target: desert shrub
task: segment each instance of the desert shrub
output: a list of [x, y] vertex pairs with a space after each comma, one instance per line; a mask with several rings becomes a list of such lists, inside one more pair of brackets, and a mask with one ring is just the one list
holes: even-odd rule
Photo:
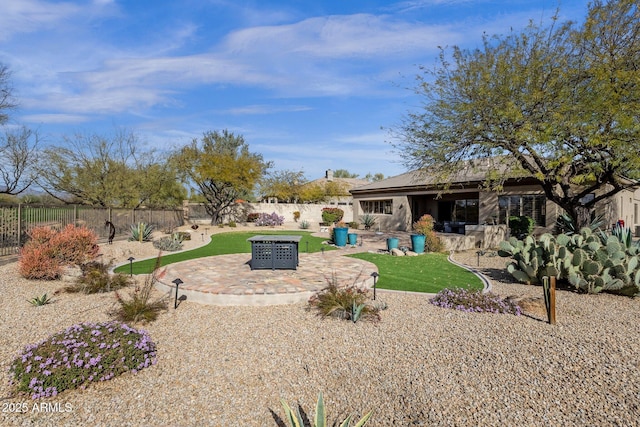
[[59, 232], [55, 234], [50, 241], [55, 248], [57, 258], [61, 260], [64, 264], [70, 264], [79, 265], [95, 258], [99, 252], [99, 248], [97, 244], [97, 235], [92, 231], [85, 227], [79, 227], [69, 224]]
[[342, 287], [338, 285], [335, 275], [329, 281], [328, 286], [311, 297], [308, 303], [308, 308], [316, 310], [318, 315], [324, 317], [335, 317], [356, 322], [361, 319], [376, 321], [380, 320], [379, 308], [366, 302], [369, 300], [368, 291], [353, 285]]
[[152, 225], [142, 222], [137, 223], [139, 224], [132, 224], [130, 227], [130, 235], [128, 239], [129, 241], [148, 242], [152, 240], [152, 235], [154, 228]]
[[294, 221], [296, 222], [300, 219], [301, 215], [302, 214], [298, 211], [294, 211], [293, 214]]
[[509, 223], [510, 231], [511, 235], [519, 239], [521, 239], [527, 236], [532, 234], [534, 228], [535, 222], [532, 217], [526, 216], [509, 216]]
[[79, 292], [87, 294], [102, 293], [109, 292], [123, 288], [131, 284], [130, 278], [125, 275], [117, 273], [113, 274], [109, 274], [110, 265], [94, 261], [81, 265], [82, 274], [74, 283], [66, 287], [65, 291], [73, 293]]
[[253, 213], [249, 213], [247, 216], [247, 222], [254, 222], [259, 218], [261, 214], [259, 213], [255, 213], [255, 212]]
[[127, 322], [150, 322], [156, 320], [157, 316], [159, 312], [167, 309], [167, 302], [165, 298], [161, 298], [152, 300], [151, 295], [157, 280], [165, 274], [166, 270], [160, 271], [161, 262], [161, 258], [157, 257], [155, 263], [154, 269], [152, 273], [146, 276], [144, 284], [136, 286], [133, 292], [128, 296], [123, 296], [117, 290], [115, 294], [119, 307], [110, 312], [120, 320]]
[[454, 289], [444, 289], [439, 292], [429, 301], [435, 305], [444, 308], [449, 308], [469, 312], [479, 312], [502, 313], [521, 315], [521, 309], [517, 304], [511, 301], [503, 299], [497, 295], [490, 292], [483, 293], [482, 290], [456, 288]]
[[232, 228], [236, 228], [237, 226], [236, 222], [234, 221], [229, 221], [228, 226]]
[[164, 237], [153, 241], [153, 246], [161, 251], [177, 251], [183, 248], [182, 240], [183, 242], [181, 235], [177, 233], [173, 233], [170, 237]]
[[176, 237], [182, 241], [191, 240], [191, 234], [190, 232], [180, 231], [181, 232], [176, 232], [172, 234], [176, 236]]
[[134, 373], [156, 363], [156, 346], [145, 331], [134, 329], [120, 322], [97, 323], [85, 323], [74, 325], [38, 343], [27, 346], [19, 356], [13, 360], [9, 370], [12, 385], [21, 393], [29, 394], [33, 399], [55, 396], [65, 390], [86, 387], [87, 383], [105, 381], [128, 371]]
[[55, 257], [53, 249], [48, 243], [37, 245], [29, 245], [28, 243], [20, 250], [19, 269], [20, 275], [28, 279], [41, 280], [54, 280], [60, 277], [62, 273], [62, 265]]
[[444, 245], [441, 239], [437, 235], [434, 231], [430, 231], [425, 234], [425, 252], [442, 252], [444, 249]]
[[348, 225], [350, 228], [358, 230], [360, 224], [358, 222], [354, 221], [350, 222], [349, 221]]
[[321, 212], [323, 222], [328, 223], [334, 223], [338, 222], [342, 219], [344, 215], [344, 211], [339, 208], [334, 208], [328, 207], [322, 209], [322, 214]]
[[434, 220], [432, 216], [428, 214], [424, 214], [417, 221], [413, 223], [413, 230], [418, 234], [426, 235], [434, 230]]
[[85, 227], [77, 227], [73, 225], [68, 225], [58, 233], [48, 227], [36, 227], [28, 233], [29, 239], [21, 250], [19, 265], [19, 271], [22, 276], [29, 279], [46, 280], [53, 280], [60, 277], [63, 266], [83, 263], [95, 258], [99, 251], [97, 243], [97, 235]]
[[277, 213], [273, 212], [272, 214], [268, 214], [264, 213], [260, 214], [259, 218], [254, 222], [258, 226], [278, 226], [283, 225], [284, 221], [284, 217], [277, 214]]
[[309, 221], [305, 220], [302, 220], [300, 223], [300, 228], [303, 229], [307, 229], [311, 226], [310, 225]]

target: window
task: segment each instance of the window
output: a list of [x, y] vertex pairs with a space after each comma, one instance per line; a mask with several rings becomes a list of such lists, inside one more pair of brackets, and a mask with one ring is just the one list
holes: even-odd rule
[[464, 222], [468, 224], [477, 224], [479, 215], [479, 207], [478, 199], [461, 199], [455, 201], [453, 216], [456, 222]]
[[378, 200], [364, 201], [360, 201], [360, 205], [361, 209], [364, 214], [392, 214], [392, 200], [388, 199], [389, 200]]
[[538, 226], [546, 226], [546, 198], [542, 195], [512, 195], [508, 196], [499, 196], [499, 222], [506, 225], [509, 216], [530, 216]]

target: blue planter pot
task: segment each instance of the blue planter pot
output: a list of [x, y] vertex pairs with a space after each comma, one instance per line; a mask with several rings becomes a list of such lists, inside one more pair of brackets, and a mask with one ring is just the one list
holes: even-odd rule
[[346, 246], [347, 240], [348, 228], [334, 228], [333, 233], [334, 231], [334, 241], [335, 245], [339, 247], [343, 247]]
[[393, 237], [391, 237], [387, 239], [387, 249], [389, 250], [398, 248], [399, 240], [400, 239]]
[[354, 246], [357, 244], [357, 234], [355, 233], [348, 233], [348, 236], [347, 234], [349, 245]]
[[425, 235], [421, 235], [415, 234], [411, 236], [412, 250], [416, 253], [424, 253], [425, 247]]

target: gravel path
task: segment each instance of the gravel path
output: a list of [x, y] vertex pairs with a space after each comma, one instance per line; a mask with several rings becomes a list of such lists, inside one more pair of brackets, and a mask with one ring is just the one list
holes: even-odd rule
[[[276, 426], [283, 414], [279, 399], [300, 405], [311, 416], [318, 392], [323, 391], [330, 421], [375, 410], [369, 426], [516, 426], [640, 425], [640, 321], [640, 300], [607, 295], [589, 296], [560, 290], [557, 300], [557, 325], [551, 327], [533, 308], [524, 316], [463, 313], [432, 306], [425, 295], [380, 292], [377, 297], [389, 305], [378, 324], [319, 319], [303, 305], [252, 307], [216, 307], [185, 303], [160, 315], [159, 320], [144, 327], [158, 346], [159, 363], [134, 375], [125, 375], [83, 390], [68, 391], [45, 401], [62, 411], [38, 412], [28, 398], [10, 395], [7, 370], [11, 361], [24, 347], [77, 322], [110, 320], [106, 313], [114, 301], [113, 295], [58, 294], [54, 304], [33, 308], [26, 300], [61, 287], [61, 282], [37, 282], [18, 278], [16, 263], [0, 266], [0, 391], [1, 401], [0, 425], [209, 426]], [[504, 296], [541, 297], [541, 288], [514, 284], [500, 271], [506, 260], [486, 253], [481, 259], [480, 269], [492, 279], [493, 291]], [[131, 243], [117, 242], [107, 250], [118, 258], [134, 255]], [[476, 253], [456, 254], [455, 259], [476, 268]], [[29, 406], [26, 414], [11, 413], [12, 406], [25, 402]]]

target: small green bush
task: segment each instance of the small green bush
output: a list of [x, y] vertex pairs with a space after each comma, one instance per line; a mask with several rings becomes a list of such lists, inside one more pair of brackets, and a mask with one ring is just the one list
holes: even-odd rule
[[321, 212], [323, 222], [330, 223], [336, 223], [342, 220], [344, 213], [343, 209], [337, 208], [332, 208], [328, 207], [322, 209], [322, 214]]
[[130, 278], [123, 274], [117, 273], [113, 275], [109, 273], [110, 265], [95, 261], [81, 265], [82, 275], [73, 284], [66, 287], [65, 290], [71, 293], [81, 292], [87, 294], [102, 293], [114, 291], [125, 287], [131, 284]]
[[156, 363], [156, 347], [147, 332], [134, 329], [120, 322], [86, 323], [74, 325], [36, 344], [28, 345], [18, 357], [11, 363], [9, 371], [11, 384], [21, 393], [29, 394], [33, 399], [55, 396], [67, 389], [84, 388], [90, 382], [106, 381], [127, 371], [134, 373]]
[[521, 239], [532, 234], [535, 225], [535, 221], [531, 217], [527, 216], [509, 216], [509, 223], [510, 231], [511, 235], [519, 239]]

